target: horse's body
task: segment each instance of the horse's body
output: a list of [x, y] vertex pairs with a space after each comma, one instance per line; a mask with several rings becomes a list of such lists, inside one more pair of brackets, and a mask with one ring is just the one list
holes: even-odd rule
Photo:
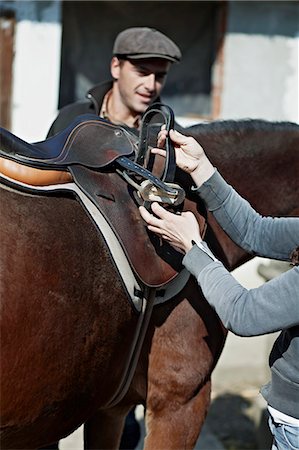
[[[1, 420], [2, 448], [37, 448], [59, 440], [85, 422], [85, 440], [87, 448], [117, 448], [125, 416], [132, 406], [139, 403], [146, 404], [147, 437], [145, 447], [149, 449], [170, 449], [193, 448], [206, 415], [210, 397], [210, 376], [223, 347], [226, 333], [216, 314], [204, 299], [194, 280], [190, 279], [184, 289], [172, 300], [154, 308], [135, 374], [126, 396], [113, 408], [104, 408], [117, 387], [126, 363], [127, 355], [137, 322], [137, 315], [131, 307], [110, 257], [108, 249], [91, 222], [75, 199], [59, 195], [39, 196], [19, 192], [1, 186], [1, 301], [2, 305], [1, 328]], [[227, 180], [263, 214], [286, 215], [298, 214], [299, 128], [290, 124], [273, 124], [249, 122], [232, 124], [225, 123], [193, 126], [187, 131], [201, 142], [210, 158]], [[206, 239], [231, 270], [250, 257], [226, 237], [210, 216], [210, 224]], [[177, 174], [183, 185], [190, 183], [184, 174]]]

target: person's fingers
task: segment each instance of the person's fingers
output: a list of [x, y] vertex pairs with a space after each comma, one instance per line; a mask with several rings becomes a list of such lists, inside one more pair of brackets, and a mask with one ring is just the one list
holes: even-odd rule
[[165, 239], [164, 235], [165, 231], [158, 227], [156, 227], [152, 225], [148, 225], [147, 227], [149, 231], [153, 231], [152, 232], [159, 235]]
[[166, 138], [168, 133], [166, 130], [161, 130], [158, 135], [157, 141], [157, 145], [159, 148], [163, 148], [165, 145]]
[[161, 219], [171, 218], [174, 214], [168, 211], [156, 202], [153, 202], [151, 206], [153, 213]]
[[[146, 223], [152, 227], [155, 227], [160, 228], [161, 220], [160, 218], [161, 210], [163, 215], [164, 208], [161, 207], [157, 208], [153, 207], [153, 203], [151, 207], [153, 211], [158, 217], [152, 214], [142, 206], [139, 207], [140, 214], [143, 219], [144, 219]], [[156, 211], [153, 210], [155, 209]]]
[[151, 151], [151, 153], [163, 156], [165, 159], [166, 157], [166, 150], [165, 150], [161, 148], [152, 148]]
[[151, 219], [152, 215], [153, 214], [150, 214], [148, 210], [143, 206], [141, 206], [140, 205], [139, 210], [141, 216], [145, 221], [145, 222], [149, 223]]
[[175, 130], [170, 130], [169, 134], [172, 141], [177, 144], [182, 145], [187, 145], [188, 141], [193, 138], [191, 138], [182, 134]]

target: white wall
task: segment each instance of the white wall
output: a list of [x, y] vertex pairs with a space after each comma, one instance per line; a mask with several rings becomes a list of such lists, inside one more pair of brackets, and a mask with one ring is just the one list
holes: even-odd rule
[[231, 1], [229, 5], [228, 24], [224, 50], [224, 74], [221, 119], [259, 118], [275, 121], [288, 121], [299, 122], [298, 74], [299, 18], [299, 2], [239, 2]]
[[[224, 77], [220, 119], [259, 118], [270, 120], [286, 120], [299, 122], [298, 100], [298, 59], [299, 33], [288, 33], [288, 27], [293, 30], [299, 10], [299, 4], [295, 2], [237, 2], [233, 1], [229, 3], [228, 26], [224, 51]], [[61, 4], [60, 0], [38, 1], [3, 2], [15, 9], [16, 17], [15, 54], [13, 72], [12, 131], [27, 141], [35, 141], [44, 139], [49, 127], [57, 112], [59, 89], [61, 43], [62, 26], [61, 21]]]
[[49, 127], [57, 112], [57, 102], [59, 89], [61, 35], [61, 3], [55, 0], [45, 2], [27, 1], [18, 1], [14, 4], [16, 16], [15, 53], [13, 71], [12, 120], [12, 132], [25, 140], [32, 142], [44, 139]]

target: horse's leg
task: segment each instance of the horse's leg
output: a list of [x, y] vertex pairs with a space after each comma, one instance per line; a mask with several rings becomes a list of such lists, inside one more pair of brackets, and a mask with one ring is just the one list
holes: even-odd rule
[[[96, 449], [100, 450], [105, 449], [118, 449], [122, 437], [124, 443], [120, 448], [126, 449], [129, 448], [133, 448], [133, 446], [128, 447], [128, 441], [130, 437], [125, 436], [121, 433], [123, 429], [126, 415], [123, 411], [111, 410], [109, 412], [105, 411], [100, 411], [84, 424], [84, 449]], [[37, 450], [59, 450], [59, 443], [57, 443], [43, 447]], [[134, 430], [133, 436], [131, 438], [132, 441], [136, 441], [137, 436], [141, 432]], [[134, 410], [132, 410], [127, 417], [134, 415]], [[130, 433], [129, 428], [126, 433]]]
[[154, 407], [153, 402], [149, 401], [146, 416], [146, 422], [147, 434], [145, 440], [144, 450], [165, 449], [170, 450], [193, 449], [195, 445], [204, 422], [210, 402], [210, 381], [207, 381], [200, 389], [198, 393], [192, 398], [183, 403], [168, 402], [163, 409]]
[[119, 448], [121, 438], [126, 416], [130, 409], [130, 407], [122, 408], [115, 407], [115, 408], [99, 411], [84, 424], [84, 450], [98, 450], [107, 449], [115, 450]]
[[145, 442], [145, 450], [165, 449], [170, 450], [193, 449], [204, 421], [210, 401], [210, 376], [224, 344], [225, 332], [216, 314], [208, 304], [194, 283], [190, 281], [184, 290], [167, 308], [154, 308], [153, 319], [155, 328], [149, 357], [148, 374], [148, 385], [146, 411], [146, 420], [147, 436]]

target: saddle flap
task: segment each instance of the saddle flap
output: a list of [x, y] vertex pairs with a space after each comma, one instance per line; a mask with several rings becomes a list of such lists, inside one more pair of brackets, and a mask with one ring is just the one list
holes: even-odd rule
[[138, 206], [134, 200], [133, 189], [119, 176], [115, 173], [104, 173], [92, 171], [83, 167], [73, 166], [71, 170], [74, 179], [86, 195], [95, 203], [110, 225], [122, 246], [129, 262], [132, 268], [144, 285], [152, 287], [159, 287], [173, 279], [182, 268], [182, 261], [183, 255], [175, 250], [169, 245], [163, 242], [155, 235], [147, 231], [147, 229], [139, 213]]
[[[182, 269], [183, 254], [172, 247], [156, 235], [148, 230], [139, 213], [138, 205], [134, 197], [134, 190], [116, 173], [104, 173], [92, 171], [84, 167], [72, 166], [71, 172], [76, 183], [82, 190], [99, 209], [113, 230], [119, 241], [133, 270], [142, 283], [150, 287], [158, 288], [173, 280]], [[206, 220], [198, 213], [195, 203], [187, 199], [184, 203], [184, 209], [193, 211], [197, 218], [202, 233], [204, 234]]]

